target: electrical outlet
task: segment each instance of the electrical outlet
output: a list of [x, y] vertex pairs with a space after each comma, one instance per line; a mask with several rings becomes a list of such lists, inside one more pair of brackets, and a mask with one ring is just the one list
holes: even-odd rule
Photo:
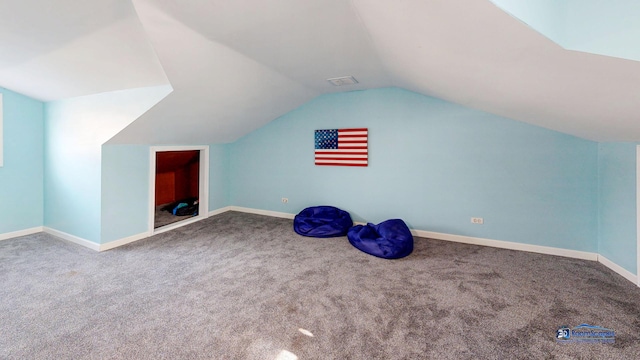
[[283, 204], [287, 204], [288, 202], [288, 198], [284, 198], [284, 196], [281, 200], [281, 201]]
[[473, 217], [471, 219], [471, 223], [476, 224], [482, 224], [484, 223], [483, 218]]

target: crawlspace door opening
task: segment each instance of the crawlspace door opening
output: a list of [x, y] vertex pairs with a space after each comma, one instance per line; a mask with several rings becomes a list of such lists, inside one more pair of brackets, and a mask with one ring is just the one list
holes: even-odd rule
[[177, 151], [155, 151], [155, 170], [153, 211], [154, 209], [153, 224], [154, 230], [189, 220], [200, 215], [206, 209], [202, 209], [201, 196], [201, 163], [202, 159], [201, 150], [181, 150]]

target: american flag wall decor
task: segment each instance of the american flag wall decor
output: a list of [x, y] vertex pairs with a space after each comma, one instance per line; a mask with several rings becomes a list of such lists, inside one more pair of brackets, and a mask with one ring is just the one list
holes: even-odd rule
[[368, 128], [354, 128], [352, 129], [337, 129], [315, 130], [315, 165], [334, 166], [359, 166], [364, 167], [368, 166]]

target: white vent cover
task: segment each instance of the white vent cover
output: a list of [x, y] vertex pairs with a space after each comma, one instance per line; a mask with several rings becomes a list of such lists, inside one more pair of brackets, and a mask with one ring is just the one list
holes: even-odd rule
[[332, 85], [336, 86], [340, 86], [357, 84], [359, 82], [352, 76], [346, 76], [344, 77], [340, 77], [327, 79]]

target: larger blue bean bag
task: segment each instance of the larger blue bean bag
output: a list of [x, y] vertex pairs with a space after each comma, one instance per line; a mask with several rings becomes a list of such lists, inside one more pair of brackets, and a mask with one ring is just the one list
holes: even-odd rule
[[353, 223], [349, 213], [333, 206], [317, 206], [315, 207], [308, 207], [295, 216], [294, 221], [294, 231], [299, 234], [304, 236], [324, 238], [331, 237], [345, 236]]
[[370, 223], [366, 225], [358, 225], [351, 228], [348, 232], [348, 239], [351, 244], [358, 249], [368, 254], [378, 257], [388, 259], [398, 259], [409, 255], [413, 250], [413, 237], [409, 229], [402, 219], [392, 219], [383, 222], [377, 225]]

